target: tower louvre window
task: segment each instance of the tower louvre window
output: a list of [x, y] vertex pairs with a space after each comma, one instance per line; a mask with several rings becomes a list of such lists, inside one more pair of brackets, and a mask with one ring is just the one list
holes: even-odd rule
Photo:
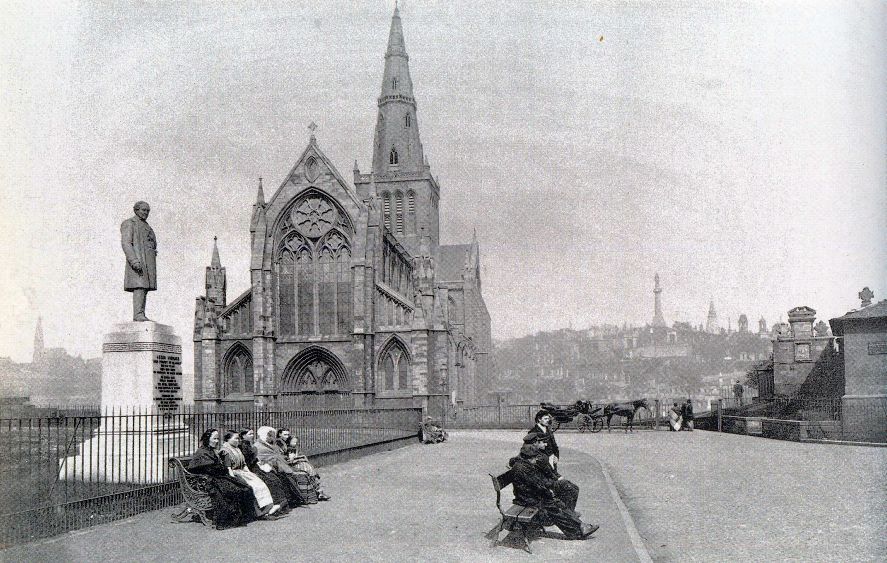
[[410, 128], [411, 126], [411, 114], [409, 113], [408, 112], [405, 116], [405, 127]]
[[389, 164], [392, 165], [397, 165], [398, 163], [398, 154], [394, 146], [393, 145], [389, 154]]
[[383, 208], [383, 218], [384, 226], [390, 230], [391, 228], [391, 194], [388, 192], [381, 193]]
[[396, 233], [401, 234], [404, 232], [403, 227], [404, 227], [403, 204], [403, 196], [401, 192], [396, 192], [395, 199], [395, 227]]
[[415, 194], [413, 191], [409, 191], [407, 195], [407, 210], [406, 214], [407, 222], [407, 232], [413, 235], [416, 231], [415, 199]]
[[392, 88], [397, 91], [398, 85], [397, 77], [392, 77]]

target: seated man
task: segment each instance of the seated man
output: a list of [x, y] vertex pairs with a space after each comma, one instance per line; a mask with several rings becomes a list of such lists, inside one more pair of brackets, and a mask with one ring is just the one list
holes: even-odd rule
[[525, 444], [520, 451], [520, 455], [508, 461], [513, 474], [514, 503], [521, 506], [534, 507], [540, 510], [539, 517], [543, 525], [556, 525], [569, 540], [587, 540], [599, 527], [595, 525], [583, 524], [577, 512], [565, 505], [563, 501], [557, 498], [553, 489], [556, 480], [551, 477], [546, 456], [536, 444]]
[[548, 457], [549, 463], [553, 469], [556, 469], [559, 458], [559, 448], [553, 432], [550, 428], [553, 420], [552, 414], [547, 409], [541, 409], [535, 414], [534, 421], [535, 423], [533, 427], [529, 429], [525, 443], [530, 436], [536, 436], [544, 439], [545, 443], [545, 453]]
[[423, 443], [439, 443], [445, 441], [448, 437], [446, 431], [436, 424], [434, 422], [431, 416], [427, 416], [421, 425], [422, 439]]
[[[572, 482], [566, 479], [554, 468], [548, 462], [540, 465], [538, 469], [547, 475], [554, 483], [552, 487], [556, 497], [564, 503], [567, 508], [575, 510], [579, 493], [579, 487]], [[548, 443], [544, 437], [534, 433], [529, 433], [524, 439], [524, 444], [529, 444], [537, 448], [537, 456], [541, 456], [547, 462], [550, 458], [546, 455]]]

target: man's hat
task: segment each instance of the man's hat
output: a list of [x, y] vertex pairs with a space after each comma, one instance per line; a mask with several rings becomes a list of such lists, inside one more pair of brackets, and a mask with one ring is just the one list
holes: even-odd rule
[[534, 432], [529, 432], [523, 439], [524, 444], [533, 444], [540, 441], [544, 441], [546, 439], [542, 435]]
[[536, 457], [540, 455], [540, 451], [536, 448], [530, 444], [524, 444], [520, 450], [520, 456], [525, 459], [531, 459]]

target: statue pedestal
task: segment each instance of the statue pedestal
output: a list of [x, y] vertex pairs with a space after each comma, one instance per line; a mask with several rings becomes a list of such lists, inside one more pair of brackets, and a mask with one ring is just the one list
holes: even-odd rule
[[77, 454], [60, 461], [60, 477], [70, 481], [159, 483], [167, 480], [169, 457], [187, 455], [193, 448], [194, 440], [180, 410], [182, 399], [181, 340], [170, 326], [148, 321], [115, 324], [113, 331], [104, 336], [102, 363], [102, 416], [97, 432], [80, 444]]

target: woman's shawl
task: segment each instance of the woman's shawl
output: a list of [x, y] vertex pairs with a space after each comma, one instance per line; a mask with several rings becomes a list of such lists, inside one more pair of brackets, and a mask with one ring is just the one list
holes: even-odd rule
[[293, 473], [293, 471], [289, 466], [286, 459], [277, 446], [269, 443], [262, 439], [257, 439], [255, 445], [257, 458], [259, 462], [269, 464], [276, 470], [286, 473]]
[[227, 467], [237, 470], [244, 469], [246, 466], [244, 454], [239, 449], [234, 447], [227, 443], [224, 443], [221, 448], [220, 456]]
[[194, 473], [207, 475], [215, 477], [223, 476], [228, 474], [225, 466], [215, 451], [207, 447], [199, 447], [192, 456], [188, 466], [188, 471]]

